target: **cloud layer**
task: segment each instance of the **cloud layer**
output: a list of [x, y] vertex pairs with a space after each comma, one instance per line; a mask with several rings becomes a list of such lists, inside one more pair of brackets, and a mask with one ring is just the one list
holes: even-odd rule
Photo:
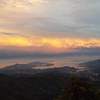
[[0, 16], [0, 25], [1, 29], [0, 30], [10, 30], [20, 32], [20, 34], [23, 33], [28, 34], [50, 36], [52, 37], [53, 35], [55, 36], [70, 37], [68, 36], [77, 37], [100, 37], [100, 16], [99, 12], [100, 6], [100, 0], [59, 0], [0, 0], [0, 7], [1, 11]]
[[67, 51], [68, 49], [81, 48], [100, 48], [100, 15], [99, 11], [100, 7], [100, 0], [0, 0], [0, 49], [7, 49], [9, 45], [10, 49], [12, 46], [16, 48], [17, 47], [24, 47], [29, 49], [31, 48], [29, 47], [34, 48], [30, 50], [37, 51], [47, 51], [51, 50], [52, 52], [55, 51], [59, 51], [59, 52], [63, 51]]

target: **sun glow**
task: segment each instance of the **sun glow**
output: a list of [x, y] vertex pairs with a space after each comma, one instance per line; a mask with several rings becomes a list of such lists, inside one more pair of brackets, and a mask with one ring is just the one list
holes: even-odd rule
[[64, 49], [63, 48], [69, 49], [67, 48], [89, 48], [100, 47], [100, 39], [96, 39], [92, 38], [91, 39], [75, 38], [55, 38], [39, 37], [30, 37], [14, 36], [2, 36], [4, 37], [0, 37], [0, 46], [19, 46], [30, 47], [28, 46], [34, 47], [53, 48], [62, 49], [60, 48]]
[[0, 38], [0, 45], [3, 46], [23, 46], [21, 47], [25, 46], [29, 46], [32, 45], [31, 42], [29, 42], [26, 38], [18, 37], [6, 37], [4, 38]]

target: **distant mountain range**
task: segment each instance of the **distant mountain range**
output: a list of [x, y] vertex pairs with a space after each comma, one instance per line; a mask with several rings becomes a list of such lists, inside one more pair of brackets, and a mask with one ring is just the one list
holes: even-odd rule
[[92, 68], [96, 68], [97, 66], [97, 69], [99, 65], [100, 67], [100, 59], [98, 59], [96, 60], [87, 62], [79, 64], [81, 67], [87, 67], [90, 68], [88, 67]]
[[59, 76], [62, 75], [63, 75], [63, 76], [74, 72], [77, 70], [74, 68], [70, 68], [72, 67], [65, 66], [58, 68], [59, 67], [54, 67], [54, 64], [53, 63], [49, 63], [37, 62], [31, 62], [33, 63], [23, 64], [16, 64], [9, 66], [6, 67], [0, 70], [0, 73], [3, 74], [7, 75], [11, 75], [22, 76], [20, 75], [24, 76], [37, 75], [41, 76], [44, 75], [53, 75], [58, 76], [59, 74]]
[[86, 76], [94, 80], [100, 80], [100, 59], [98, 59], [96, 60], [87, 62], [79, 64], [80, 67], [84, 67], [84, 71], [79, 72], [80, 74], [81, 75]]
[[41, 62], [34, 62], [26, 64], [16, 64], [9, 66], [6, 67], [0, 70], [0, 73], [6, 75], [11, 75], [22, 76], [26, 77], [27, 76], [53, 76], [51, 75], [56, 76], [67, 76], [73, 74], [79, 75], [81, 77], [85, 77], [89, 78], [93, 80], [100, 80], [100, 59], [97, 60], [86, 62], [79, 64], [79, 67], [84, 67], [84, 70], [79, 70], [78, 72], [78, 69], [73, 68], [69, 66], [58, 67], [54, 67], [54, 64], [52, 63], [45, 62], [47, 63]]

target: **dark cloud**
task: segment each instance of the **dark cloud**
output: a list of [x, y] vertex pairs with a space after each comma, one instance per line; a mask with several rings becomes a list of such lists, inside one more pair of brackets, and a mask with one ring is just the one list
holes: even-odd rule
[[9, 36], [13, 36], [17, 34], [5, 32], [1, 32], [0, 34]]

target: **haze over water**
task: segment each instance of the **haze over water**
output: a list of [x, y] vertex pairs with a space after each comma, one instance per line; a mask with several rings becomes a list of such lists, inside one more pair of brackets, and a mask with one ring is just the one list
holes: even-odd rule
[[[82, 56], [73, 56], [59, 57], [46, 57], [42, 58], [44, 57], [40, 57], [34, 58], [35, 57], [31, 58], [33, 57], [27, 58], [22, 58], [8, 59], [4, 59], [0, 60], [0, 68], [2, 68], [6, 67], [10, 65], [17, 64], [25, 64], [33, 62], [33, 63], [36, 62], [50, 63], [55, 64], [51, 67], [53, 68], [58, 67], [62, 67], [66, 66], [73, 67], [77, 68], [77, 65], [81, 63], [93, 60], [100, 59], [100, 56], [95, 55], [97, 56], [93, 55], [95, 56], [91, 55], [93, 56], [84, 55], [80, 55]], [[49, 68], [48, 65], [47, 68]], [[39, 69], [39, 66], [38, 67]]]

